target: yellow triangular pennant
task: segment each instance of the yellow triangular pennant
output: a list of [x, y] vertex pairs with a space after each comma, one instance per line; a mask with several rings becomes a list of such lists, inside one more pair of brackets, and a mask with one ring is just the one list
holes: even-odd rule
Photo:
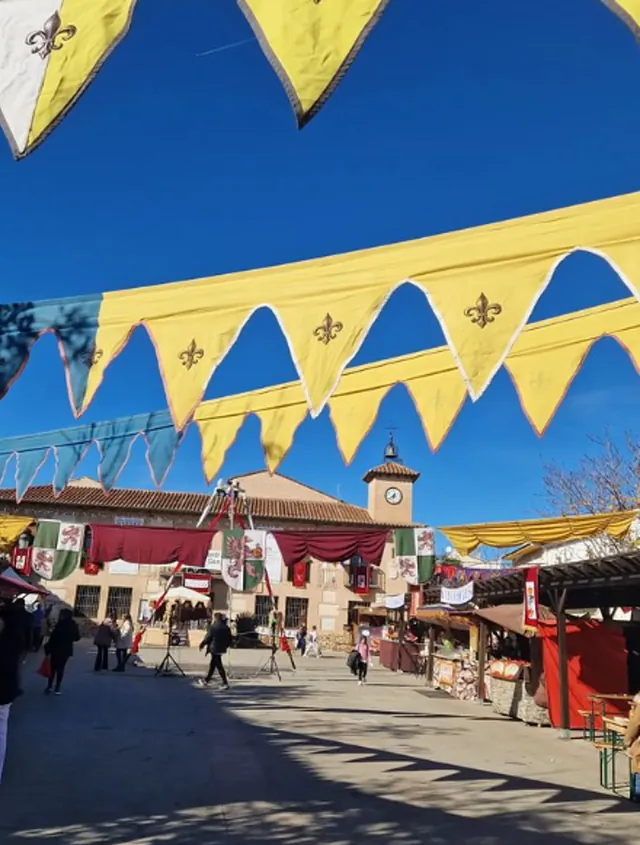
[[273, 399], [269, 407], [264, 407], [255, 411], [261, 422], [261, 440], [268, 469], [271, 473], [275, 472], [291, 447], [296, 431], [307, 415], [308, 410], [303, 390], [300, 383], [283, 385], [279, 391], [272, 391]]
[[128, 32], [137, 0], [63, 0], [59, 11], [43, 22], [42, 31], [33, 34], [39, 36], [42, 58], [47, 58], [48, 66], [38, 98], [29, 134], [27, 147], [21, 154], [26, 155], [45, 138], [75, 103], [95, 76], [103, 63]]
[[422, 272], [412, 272], [411, 278], [420, 283], [427, 295], [474, 400], [482, 394], [502, 364], [561, 260], [575, 250], [584, 249], [607, 258], [620, 270], [627, 285], [637, 296], [640, 279], [640, 233], [637, 226], [637, 195], [626, 196], [595, 202], [431, 238], [428, 264]]
[[602, 2], [628, 26], [634, 34], [640, 41], [640, 0], [602, 0]]
[[637, 366], [640, 359], [640, 305], [636, 300], [626, 299], [532, 324], [518, 338], [504, 364], [511, 376], [525, 413], [536, 432], [542, 435], [556, 412], [593, 344], [600, 338], [606, 336], [614, 337], [627, 350]]
[[354, 59], [367, 36], [384, 11], [389, 0], [276, 0], [237, 0], [254, 31], [264, 52], [283, 84], [294, 109], [298, 124], [301, 128], [323, 105], [336, 87]]

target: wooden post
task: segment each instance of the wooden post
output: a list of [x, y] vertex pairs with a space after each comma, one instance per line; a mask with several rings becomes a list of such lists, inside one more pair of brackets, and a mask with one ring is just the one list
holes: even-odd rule
[[428, 645], [429, 643], [427, 662], [426, 683], [432, 686], [434, 673], [435, 641], [436, 643], [435, 626], [430, 624], [429, 630]]
[[566, 614], [565, 610], [567, 597], [566, 589], [558, 597], [556, 603], [557, 635], [558, 641], [559, 681], [560, 703], [560, 728], [559, 735], [561, 739], [570, 739], [569, 679], [568, 674], [568, 657], [566, 623]]
[[480, 703], [484, 703], [485, 697], [485, 674], [487, 650], [487, 629], [486, 625], [483, 621], [479, 623], [478, 638], [478, 679], [477, 698]]

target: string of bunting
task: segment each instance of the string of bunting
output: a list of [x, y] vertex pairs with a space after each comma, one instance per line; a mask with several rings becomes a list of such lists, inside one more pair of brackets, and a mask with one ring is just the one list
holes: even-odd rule
[[[539, 436], [545, 431], [593, 344], [601, 337], [611, 336], [626, 350], [635, 366], [640, 371], [640, 302], [629, 298], [527, 325], [504, 362], [525, 414]], [[381, 402], [395, 385], [404, 383], [412, 399], [431, 448], [436, 451], [445, 438], [467, 397], [467, 390], [447, 346], [346, 369], [329, 403], [330, 416], [344, 461], [348, 464], [375, 422]], [[161, 487], [187, 429], [176, 431], [168, 410], [48, 432], [0, 439], [0, 477], [4, 478], [10, 459], [16, 456], [15, 479], [17, 500], [21, 499], [52, 451], [56, 458], [53, 488], [57, 494], [64, 488], [93, 442], [100, 452], [99, 479], [105, 490], [113, 488], [138, 438], [144, 442], [147, 460], [155, 484]], [[246, 418], [252, 414], [260, 419], [262, 444], [268, 469], [274, 473], [292, 446], [297, 429], [309, 413], [301, 383], [291, 382], [207, 401], [197, 409], [194, 418], [202, 440], [202, 459], [205, 476], [210, 483], [217, 475]]]
[[[12, 2], [0, 2], [0, 53], [3, 59], [0, 69], [0, 120], [16, 158], [25, 157], [42, 142], [76, 103], [107, 59], [129, 32], [137, 0], [35, 0]], [[294, 110], [298, 126], [302, 127], [317, 113], [334, 91], [388, 5], [389, 0], [351, 0], [347, 3], [334, 0], [238, 0], [238, 4], [284, 88]], [[640, 0], [601, 0], [638, 36], [640, 29]]]

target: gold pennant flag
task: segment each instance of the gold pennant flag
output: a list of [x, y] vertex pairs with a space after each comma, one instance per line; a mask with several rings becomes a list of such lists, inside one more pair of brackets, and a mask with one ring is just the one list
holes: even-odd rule
[[640, 0], [602, 0], [602, 2], [630, 28], [638, 40], [640, 40]]
[[200, 406], [194, 416], [202, 438], [202, 456], [205, 475], [209, 483], [213, 480], [223, 463], [228, 450], [233, 444], [241, 427], [249, 414], [254, 413], [261, 420], [261, 440], [269, 472], [275, 472], [290, 448], [297, 429], [308, 413], [304, 392], [299, 381], [207, 401]]
[[370, 31], [380, 18], [389, 0], [282, 0], [238, 0], [240, 7], [247, 18], [262, 48], [281, 81], [293, 107], [299, 127], [304, 126], [322, 106], [333, 92], [352, 63]]
[[593, 344], [604, 336], [614, 337], [629, 353], [636, 368], [640, 370], [640, 304], [634, 299], [626, 299], [532, 324], [518, 338], [505, 362], [519, 397], [524, 412], [537, 433], [542, 436], [556, 412]]
[[29, 2], [0, 2], [0, 117], [15, 156], [20, 158], [25, 156], [44, 140], [77, 101], [113, 50], [128, 32], [136, 0], [29, 0]]

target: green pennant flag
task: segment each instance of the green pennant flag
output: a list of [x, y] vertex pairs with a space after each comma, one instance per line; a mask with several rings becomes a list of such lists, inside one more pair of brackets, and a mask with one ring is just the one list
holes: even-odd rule
[[266, 531], [256, 530], [231, 529], [223, 531], [222, 558], [222, 578], [233, 590], [246, 592], [254, 590], [263, 580], [265, 568], [265, 553]]
[[400, 577], [405, 579], [410, 585], [416, 585], [428, 582], [433, 574], [435, 563], [435, 553], [434, 532], [433, 528], [427, 527], [405, 528], [396, 529], [395, 534], [396, 558]]
[[60, 580], [66, 578], [79, 566], [83, 550], [85, 526], [81, 524], [65, 523], [49, 520], [41, 520], [38, 524], [32, 551], [32, 569], [35, 574], [46, 580]]

